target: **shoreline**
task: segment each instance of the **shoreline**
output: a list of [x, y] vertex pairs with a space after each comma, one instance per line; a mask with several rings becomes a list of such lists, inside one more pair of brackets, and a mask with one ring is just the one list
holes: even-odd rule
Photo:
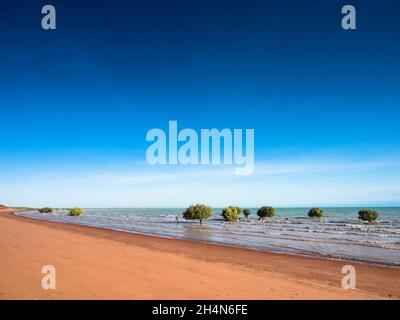
[[[16, 215], [11, 210], [0, 210], [1, 225], [11, 225], [2, 229], [0, 238], [1, 254], [5, 251], [6, 263], [0, 262], [0, 299], [38, 298], [79, 299], [249, 299], [400, 299], [400, 270], [396, 267], [349, 261], [262, 251], [246, 248], [220, 244], [134, 233], [103, 228], [42, 220]], [[53, 292], [45, 291], [39, 287], [24, 294], [23, 286], [13, 292], [13, 282], [4, 275], [15, 272], [17, 258], [7, 252], [9, 246], [15, 246], [19, 243], [17, 252], [26, 257], [27, 252], [33, 254], [37, 251], [37, 259], [48, 263], [51, 259], [64, 262], [56, 265], [64, 270], [64, 289], [58, 289]], [[342, 278], [341, 269], [346, 264], [353, 264], [357, 270], [357, 290], [343, 290], [340, 284]], [[90, 268], [97, 276], [84, 284], [89, 292], [82, 293], [76, 290], [75, 285], [83, 282], [79, 275], [83, 266], [86, 274]], [[40, 268], [36, 275], [21, 259], [17, 268], [30, 274], [29, 282], [31, 287], [33, 283], [40, 284]], [[107, 256], [107, 261], [115, 261], [114, 265], [104, 266], [103, 254]], [[77, 274], [68, 272], [68, 267], [76, 270]], [[71, 255], [77, 264], [71, 265]], [[126, 285], [117, 282], [119, 281], [131, 283]], [[215, 291], [210, 293], [210, 287], [214, 287]], [[42, 244], [35, 247], [37, 241]], [[160, 279], [160, 273], [165, 276]]]
[[195, 243], [199, 243], [224, 247], [235, 248], [270, 254], [284, 255], [291, 256], [325, 260], [359, 264], [370, 266], [382, 267], [387, 268], [391, 268], [400, 270], [400, 265], [394, 264], [386, 264], [382, 262], [376, 262], [342, 258], [325, 256], [321, 254], [317, 254], [313, 255], [304, 253], [305, 254], [290, 252], [283, 252], [265, 250], [248, 246], [243, 245], [243, 246], [233, 244], [200, 240], [198, 240], [187, 238], [182, 238], [164, 235], [141, 232], [133, 231], [129, 231], [121, 229], [110, 228], [98, 226], [94, 226], [76, 223], [67, 222], [63, 221], [53, 221], [19, 215], [16, 213], [24, 211], [13, 211], [12, 214], [17, 217], [19, 217], [30, 220], [38, 221], [42, 221], [56, 224], [59, 223], [69, 225], [79, 226], [98, 229], [119, 232], [141, 236], [145, 236], [159, 238], [163, 239], [178, 240], [187, 241]]

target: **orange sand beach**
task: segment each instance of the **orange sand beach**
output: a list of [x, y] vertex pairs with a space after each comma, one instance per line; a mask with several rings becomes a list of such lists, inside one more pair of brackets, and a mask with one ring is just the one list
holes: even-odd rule
[[[13, 215], [12, 210], [0, 209], [0, 299], [400, 299], [400, 269], [348, 262], [270, 253], [184, 240], [169, 239], [97, 228], [45, 221], [39, 221]], [[356, 289], [345, 290], [341, 288], [342, 266], [352, 264], [356, 269]], [[41, 272], [44, 265], [53, 265], [56, 270], [56, 289], [44, 290], [41, 285], [44, 276]]]

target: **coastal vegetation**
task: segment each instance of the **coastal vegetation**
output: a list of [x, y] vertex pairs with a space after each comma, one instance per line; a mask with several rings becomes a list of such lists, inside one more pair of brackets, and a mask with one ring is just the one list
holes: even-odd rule
[[211, 217], [213, 213], [213, 209], [211, 207], [201, 204], [195, 204], [197, 205], [192, 205], [187, 208], [183, 214], [183, 218], [187, 220], [199, 220], [200, 224], [202, 224], [203, 220], [205, 220]]
[[68, 215], [71, 216], [81, 216], [79, 215], [83, 214], [84, 210], [85, 209], [81, 208], [76, 207], [76, 208], [69, 209], [68, 211]]
[[374, 210], [368, 209], [363, 209], [359, 211], [358, 216], [359, 214], [359, 219], [363, 221], [367, 221], [370, 223], [377, 219], [379, 216], [378, 212]]
[[262, 220], [266, 217], [267, 217], [271, 218], [275, 216], [275, 209], [273, 207], [269, 206], [264, 206], [260, 208], [259, 208], [257, 212], [257, 214], [260, 218]]
[[[183, 218], [187, 220], [199, 220], [200, 224], [205, 220], [213, 216], [213, 208], [203, 204], [196, 204], [188, 207], [183, 213]], [[222, 209], [220, 216], [221, 215], [225, 221], [237, 221], [241, 219], [240, 216], [242, 213], [247, 220], [252, 213], [250, 209], [242, 209], [237, 206], [229, 206]], [[366, 222], [371, 223], [378, 219], [379, 213], [375, 210], [365, 208], [367, 209], [361, 209], [358, 213], [358, 219]], [[53, 212], [60, 209], [48, 207], [39, 208], [19, 207], [8, 207], [0, 204], [0, 209], [9, 209], [15, 211], [37, 211], [44, 214]], [[259, 208], [256, 212], [261, 222], [266, 218], [273, 218], [276, 212], [275, 208], [271, 206], [264, 206]], [[307, 214], [309, 218], [322, 218], [324, 215], [324, 210], [319, 207], [310, 208]], [[76, 207], [69, 209], [61, 209], [67, 211], [68, 216], [79, 216], [83, 214], [85, 209]]]
[[236, 206], [230, 206], [223, 209], [221, 215], [225, 220], [226, 221], [235, 221], [239, 220], [240, 214], [242, 212], [241, 208], [240, 208]]
[[312, 218], [321, 218], [323, 215], [323, 210], [321, 208], [317, 207], [315, 208], [311, 208], [308, 213], [308, 216]]
[[53, 212], [53, 209], [49, 207], [44, 207], [40, 209], [37, 210], [41, 213], [49, 213]]
[[251, 213], [252, 212], [248, 209], [244, 209], [243, 212], [243, 213], [246, 219], [248, 218], [248, 217]]

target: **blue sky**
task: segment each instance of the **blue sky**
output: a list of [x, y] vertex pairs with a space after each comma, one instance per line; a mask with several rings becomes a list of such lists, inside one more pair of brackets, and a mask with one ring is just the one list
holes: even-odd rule
[[[400, 4], [395, 0], [373, 1], [192, 1], [51, 1], [57, 11], [57, 31], [41, 30], [41, 8], [47, 1], [2, 1], [0, 5], [0, 35], [2, 43], [0, 53], [0, 202], [11, 205], [108, 207], [183, 206], [200, 201], [216, 206], [235, 204], [246, 206], [272, 204], [277, 206], [342, 205], [400, 205], [400, 135], [398, 127], [400, 112], [400, 19]], [[145, 160], [147, 131], [153, 128], [167, 128], [169, 120], [177, 120], [180, 128], [255, 128], [255, 171], [252, 176], [238, 177], [227, 166], [149, 166]], [[357, 8], [357, 30], [345, 31], [341, 29], [341, 6], [350, 3]]]

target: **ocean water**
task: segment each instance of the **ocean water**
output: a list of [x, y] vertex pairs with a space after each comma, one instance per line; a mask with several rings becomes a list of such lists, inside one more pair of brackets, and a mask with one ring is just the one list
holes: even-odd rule
[[[36, 211], [19, 212], [18, 215], [39, 219], [114, 229], [123, 231], [155, 235], [174, 238], [186, 239], [244, 247], [260, 250], [337, 259], [345, 259], [394, 266], [400, 266], [400, 208], [373, 208], [380, 213], [379, 219], [372, 224], [362, 222], [357, 219], [360, 208], [324, 208], [324, 219], [312, 219], [307, 217], [308, 208], [278, 208], [274, 218], [262, 221], [257, 221], [256, 209], [253, 209], [249, 221], [225, 222], [220, 215], [221, 209], [214, 209], [214, 216], [206, 221], [201, 225], [196, 221], [187, 221], [182, 218], [183, 209], [157, 208], [133, 209], [86, 209], [84, 215], [77, 217], [69, 217], [66, 211], [62, 210], [47, 214], [42, 214]], [[178, 215], [180, 223], [175, 223]]]

